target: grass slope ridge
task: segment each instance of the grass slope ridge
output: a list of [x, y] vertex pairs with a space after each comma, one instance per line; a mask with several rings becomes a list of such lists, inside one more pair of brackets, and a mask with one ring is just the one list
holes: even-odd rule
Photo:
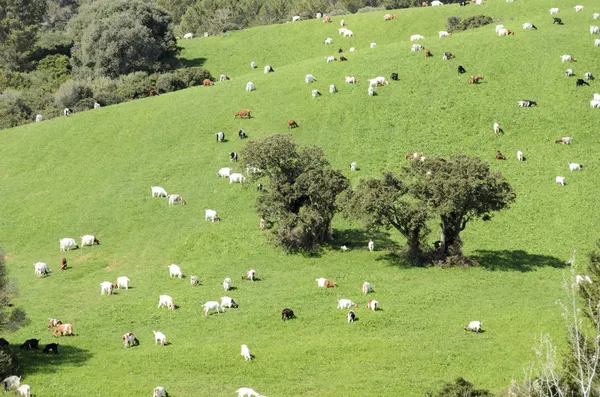
[[[356, 36], [345, 40], [337, 35], [339, 16], [330, 24], [313, 21], [250, 29], [227, 36], [185, 41], [184, 57], [218, 75], [225, 72], [232, 80], [96, 110], [0, 132], [0, 185], [4, 199], [0, 203], [0, 244], [7, 251], [9, 274], [17, 280], [21, 295], [14, 301], [28, 312], [32, 324], [6, 337], [13, 346], [35, 336], [44, 344], [54, 341], [44, 323], [49, 316], [73, 323], [77, 336], [59, 339], [61, 355], [20, 352], [26, 382], [36, 395], [149, 395], [153, 387], [163, 385], [172, 396], [232, 396], [245, 385], [267, 395], [347, 396], [378, 395], [418, 395], [460, 375], [480, 388], [502, 390], [533, 358], [533, 338], [548, 331], [560, 342], [562, 321], [555, 301], [562, 296], [562, 265], [574, 249], [585, 253], [596, 238], [599, 173], [598, 112], [588, 106], [598, 84], [576, 89], [574, 80], [563, 76], [569, 66], [579, 77], [599, 64], [600, 54], [588, 32], [594, 3], [584, 2], [585, 12], [575, 13], [570, 2], [557, 0], [565, 26], [552, 26], [545, 1], [489, 2], [479, 6], [399, 10], [397, 20], [384, 22], [381, 12], [344, 17]], [[395, 234], [374, 236], [377, 251], [325, 252], [319, 259], [282, 255], [259, 229], [253, 206], [257, 191], [215, 177], [217, 169], [230, 165], [227, 154], [244, 146], [235, 133], [242, 126], [252, 140], [285, 131], [286, 119], [296, 119], [301, 127], [292, 132], [300, 145], [320, 145], [333, 165], [345, 170], [353, 182], [386, 169], [399, 169], [405, 153], [422, 150], [427, 156], [464, 152], [482, 157], [507, 176], [517, 194], [517, 203], [488, 223], [476, 222], [464, 232], [465, 252], [479, 257], [484, 266], [472, 269], [412, 269], [389, 260], [388, 248], [405, 243]], [[491, 15], [517, 34], [513, 37], [497, 37], [493, 25], [439, 39], [448, 16]], [[60, 273], [58, 238], [96, 234], [102, 245], [65, 253], [73, 269]], [[204, 317], [201, 304], [227, 295], [235, 298], [241, 309]], [[340, 240], [367, 241], [371, 235], [337, 217], [333, 225]], [[187, 199], [187, 206], [169, 207], [165, 199], [150, 198], [150, 185], [158, 185]], [[100, 297], [100, 282], [128, 275], [132, 289]], [[399, 72], [400, 80], [377, 90], [377, 97], [367, 97], [367, 78]], [[349, 298], [360, 304], [357, 324], [346, 325], [346, 311], [334, 309], [338, 298]], [[367, 279], [373, 286], [382, 311], [369, 312], [359, 287]], [[188, 279], [168, 279], [168, 264], [178, 263], [186, 276], [197, 275], [202, 285], [192, 288]], [[410, 51], [409, 35], [424, 34], [424, 45], [434, 53], [433, 59]], [[475, 87], [455, 71], [460, 63], [472, 74], [484, 74], [484, 82]], [[32, 264], [46, 261], [54, 271], [50, 277], [35, 280]], [[135, 333], [142, 345], [124, 350], [119, 340], [126, 331]], [[178, 311], [156, 309], [159, 294], [172, 295]], [[487, 333], [476, 335], [461, 330], [469, 320], [482, 320]], [[318, 290], [314, 278], [327, 277], [338, 282], [338, 289]], [[171, 344], [164, 348], [153, 344], [152, 329], [165, 333]], [[257, 359], [246, 363], [239, 354], [240, 344], [247, 344]], [[222, 223], [204, 222], [204, 209], [217, 209]], [[240, 276], [251, 267], [257, 270], [261, 282], [241, 281]], [[324, 63], [341, 46], [349, 62]], [[279, 311], [290, 306], [299, 319], [282, 323]], [[239, 108], [251, 108], [254, 118], [243, 121], [232, 117]], [[220, 284], [225, 277], [231, 277], [237, 289], [225, 295]], [[536, 99], [538, 108], [517, 108], [518, 99]], [[572, 54], [579, 62], [570, 65], [560, 63], [561, 54]], [[554, 139], [572, 135], [572, 146], [555, 145]], [[585, 164], [583, 171], [568, 173], [569, 161]], [[345, 75], [355, 75], [361, 81], [356, 86], [344, 85]], [[493, 136], [492, 123], [500, 122], [506, 135]], [[217, 145], [214, 133], [224, 131], [229, 142]], [[443, 50], [457, 54], [456, 61], [441, 61]], [[534, 22], [539, 31], [521, 31], [523, 22]], [[493, 159], [498, 148], [510, 159], [504, 163]], [[554, 185], [555, 175], [566, 175], [566, 187]], [[362, 170], [351, 174], [347, 164], [356, 160]], [[308, 86], [303, 81], [308, 72], [319, 80]], [[516, 162], [516, 150], [524, 151], [527, 162]], [[253, 81], [258, 90], [245, 93], [246, 82]], [[264, 75], [263, 65], [271, 64], [277, 72]], [[340, 93], [328, 94], [328, 84], [337, 84]], [[324, 96], [312, 100], [310, 90], [319, 89]], [[330, 47], [321, 43], [329, 36], [335, 40]], [[256, 61], [260, 68], [250, 71], [249, 62]]]

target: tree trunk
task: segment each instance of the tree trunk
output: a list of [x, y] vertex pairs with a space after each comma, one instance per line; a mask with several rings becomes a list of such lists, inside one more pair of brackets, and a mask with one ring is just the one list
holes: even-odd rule
[[453, 222], [447, 218], [442, 218], [440, 236], [440, 245], [438, 251], [439, 260], [445, 261], [449, 254], [452, 255], [458, 255], [462, 256], [462, 252], [460, 240], [460, 229], [459, 222]]

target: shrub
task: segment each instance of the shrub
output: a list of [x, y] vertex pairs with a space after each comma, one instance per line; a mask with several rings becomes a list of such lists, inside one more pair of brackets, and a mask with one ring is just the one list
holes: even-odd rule
[[117, 104], [123, 102], [124, 102], [124, 98], [112, 92], [102, 92], [95, 94], [95, 100], [102, 106], [107, 106]]
[[156, 87], [159, 93], [164, 93], [176, 91], [187, 88], [187, 86], [182, 78], [173, 73], [163, 73], [157, 78], [157, 82]]
[[387, 9], [384, 7], [374, 7], [368, 6], [366, 7], [365, 7], [358, 9], [357, 13], [365, 13], [379, 11], [383, 11]]
[[[493, 22], [493, 20], [491, 17], [482, 15], [475, 16], [469, 17], [461, 21], [460, 22], [460, 18], [454, 17], [450, 17], [447, 24], [448, 32], [460, 31], [464, 31], [464, 30], [476, 28], [484, 26]], [[457, 18], [460, 23], [450, 26], [450, 22], [451, 18]]]
[[458, 26], [462, 19], [461, 17], [453, 16], [452, 16], [447, 19], [446, 28], [447, 31], [450, 32], [456, 31]]
[[15, 375], [20, 372], [20, 365], [16, 357], [7, 346], [7, 347], [0, 348], [0, 378], [4, 379], [9, 376]]
[[425, 395], [428, 397], [492, 397], [492, 394], [487, 390], [478, 390], [474, 389], [472, 384], [461, 377], [456, 379], [454, 383], [446, 383], [442, 388], [442, 389], [435, 393], [429, 392]]
[[9, 90], [7, 90], [0, 95], [0, 129], [13, 127], [24, 123], [31, 119], [32, 115], [32, 111], [21, 97], [20, 92]]
[[51, 55], [44, 58], [38, 63], [36, 70], [45, 74], [49, 78], [53, 80], [57, 80], [66, 79], [70, 74], [71, 68], [69, 59], [67, 56], [59, 54]]
[[179, 76], [184, 82], [187, 87], [191, 87], [201, 85], [204, 79], [208, 79], [214, 81], [213, 77], [210, 72], [204, 69], [197, 67], [191, 67], [189, 68], [179, 69], [174, 72], [174, 74]]
[[91, 98], [85, 98], [77, 102], [73, 107], [74, 112], [79, 112], [89, 110], [94, 108], [95, 99]]
[[68, 80], [60, 86], [54, 95], [56, 105], [62, 108], [70, 108], [83, 99], [88, 98], [93, 98], [93, 91], [86, 82], [77, 80]]
[[31, 85], [27, 74], [8, 70], [0, 69], [0, 92], [1, 92], [7, 89], [11, 89], [20, 90], [28, 87]]
[[146, 72], [136, 72], [127, 75], [121, 76], [115, 93], [116, 94], [127, 100], [142, 98], [147, 97], [149, 93], [154, 87], [154, 82]]

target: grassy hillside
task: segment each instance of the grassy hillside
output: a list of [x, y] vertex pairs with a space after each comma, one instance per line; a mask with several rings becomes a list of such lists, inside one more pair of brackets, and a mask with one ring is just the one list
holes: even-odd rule
[[[585, 12], [574, 13], [571, 1], [555, 0], [565, 26], [552, 25], [545, 1], [494, 1], [478, 6], [402, 10], [395, 21], [383, 22], [382, 12], [344, 17], [356, 36], [348, 40], [337, 36], [340, 16], [331, 25], [310, 21], [252, 29], [222, 37], [183, 41], [185, 59], [233, 79], [208, 88], [200, 87], [0, 132], [0, 245], [7, 251], [9, 275], [16, 280], [21, 295], [13, 302], [26, 310], [32, 323], [15, 333], [4, 335], [15, 348], [27, 338], [41, 338], [41, 345], [53, 341], [45, 320], [52, 316], [73, 324], [77, 337], [59, 339], [61, 354], [55, 357], [19, 350], [25, 378], [35, 396], [150, 396], [153, 387], [163, 385], [171, 396], [233, 396], [238, 388], [248, 386], [268, 396], [300, 395], [317, 396], [418, 395], [460, 375], [482, 388], [500, 391], [533, 359], [534, 338], [547, 331], [561, 344], [565, 333], [556, 300], [562, 297], [563, 264], [576, 248], [580, 259], [597, 238], [599, 178], [598, 110], [588, 108], [592, 93], [600, 91], [597, 81], [579, 89], [563, 72], [571, 66], [579, 78], [588, 70], [599, 76], [600, 52], [588, 31], [595, 3], [584, 0]], [[389, 249], [405, 244], [395, 233], [375, 235], [376, 253], [359, 248], [343, 253], [333, 249], [316, 258], [287, 256], [271, 246], [254, 213], [255, 187], [232, 185], [214, 175], [219, 168], [230, 165], [227, 152], [244, 147], [236, 135], [241, 126], [252, 140], [285, 131], [286, 119], [295, 119], [301, 127], [292, 132], [300, 145], [321, 145], [333, 165], [345, 170], [353, 182], [386, 169], [399, 169], [407, 152], [420, 151], [432, 157], [464, 152], [487, 159], [510, 180], [518, 196], [515, 205], [489, 222], [474, 222], [464, 233], [465, 251], [480, 258], [482, 267], [469, 269], [414, 269], [388, 259]], [[490, 15], [517, 33], [514, 37], [497, 37], [493, 25], [439, 39], [448, 16]], [[351, 240], [364, 247], [370, 236], [356, 225], [337, 218], [333, 224], [339, 241]], [[58, 251], [59, 238], [96, 234], [102, 245], [64, 253]], [[229, 294], [241, 308], [204, 317], [201, 304]], [[158, 185], [187, 199], [187, 206], [168, 207], [166, 199], [150, 198], [150, 185]], [[132, 289], [100, 297], [100, 282], [128, 275]], [[367, 78], [398, 72], [401, 79], [367, 97]], [[335, 309], [338, 298], [349, 298], [360, 304], [357, 324], [346, 325], [346, 311]], [[382, 311], [368, 312], [359, 287], [367, 279], [373, 286]], [[197, 275], [202, 285], [192, 288], [186, 279], [168, 279], [168, 264], [178, 263], [186, 275]], [[409, 35], [421, 33], [434, 58], [410, 52]], [[135, 332], [142, 345], [125, 350], [119, 341], [124, 332]], [[53, 270], [51, 277], [35, 279], [33, 262], [48, 262]], [[156, 309], [159, 294], [172, 295], [179, 310]], [[474, 319], [483, 320], [485, 334], [464, 333], [462, 326]], [[314, 279], [327, 276], [339, 284], [336, 290], [318, 290]], [[164, 348], [153, 345], [152, 330], [163, 331], [172, 344]], [[349, 62], [326, 64], [324, 59], [341, 47]], [[257, 269], [261, 282], [245, 282], [238, 278], [249, 268]], [[223, 221], [214, 224], [203, 220], [205, 208], [216, 209]], [[257, 359], [246, 363], [239, 354], [240, 344], [247, 344]], [[251, 108], [254, 117], [248, 121], [231, 118], [239, 108]], [[299, 318], [282, 323], [280, 310], [290, 306]], [[230, 276], [236, 289], [224, 294], [220, 282]], [[519, 99], [537, 100], [538, 108], [518, 108]], [[57, 262], [65, 255], [73, 268], [61, 273]], [[486, 77], [478, 86], [467, 84], [471, 73]], [[569, 161], [585, 164], [581, 172], [568, 172]], [[361, 81], [355, 86], [343, 84], [345, 75], [354, 75]], [[574, 137], [571, 146], [553, 144], [561, 136]], [[494, 137], [492, 123], [500, 122], [506, 134]], [[216, 144], [215, 132], [224, 131], [229, 142]], [[534, 22], [539, 31], [522, 31], [522, 22]], [[443, 50], [457, 54], [455, 61], [441, 61]], [[561, 54], [571, 54], [578, 63], [561, 64]], [[567, 177], [564, 189], [553, 182], [557, 174]], [[362, 170], [351, 174], [347, 164], [356, 160]], [[494, 159], [497, 148], [509, 158], [503, 163]], [[319, 80], [308, 86], [303, 81], [308, 72]], [[276, 71], [265, 76], [261, 68], [268, 62]], [[516, 162], [516, 150], [523, 150], [527, 162]], [[248, 94], [243, 89], [250, 80], [258, 89]], [[465, 77], [455, 72], [459, 63], [469, 71]], [[340, 91], [331, 96], [326, 87], [335, 83]], [[312, 100], [311, 89], [317, 89], [324, 95]], [[321, 43], [329, 36], [335, 40], [330, 47]]]

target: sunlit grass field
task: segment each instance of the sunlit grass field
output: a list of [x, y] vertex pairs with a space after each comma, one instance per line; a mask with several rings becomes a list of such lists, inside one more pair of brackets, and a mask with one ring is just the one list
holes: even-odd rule
[[[502, 391], [533, 359], [534, 338], [548, 331], [558, 344], [564, 343], [564, 327], [556, 301], [561, 298], [565, 263], [577, 249], [579, 267], [599, 234], [600, 111], [588, 107], [599, 82], [579, 89], [563, 72], [571, 67], [579, 79], [589, 70], [600, 76], [600, 52], [588, 30], [600, 6], [590, 0], [581, 2], [587, 8], [576, 14], [573, 1], [488, 1], [483, 6], [422, 8], [395, 11], [399, 18], [384, 23], [383, 12], [343, 16], [356, 37], [343, 39], [338, 33], [340, 16], [329, 25], [316, 20], [256, 28], [215, 37], [182, 41], [184, 59], [232, 80], [32, 124], [0, 132], [0, 243], [7, 255], [7, 269], [20, 290], [13, 303], [26, 310], [31, 323], [17, 332], [4, 334], [21, 359], [24, 378], [35, 396], [150, 396], [155, 385], [164, 386], [170, 396], [234, 396], [239, 387], [250, 387], [267, 396], [418, 396], [460, 376], [487, 390]], [[482, 266], [467, 269], [411, 268], [389, 254], [405, 245], [396, 232], [371, 234], [341, 217], [334, 219], [335, 244], [316, 257], [288, 255], [273, 247], [254, 210], [256, 186], [233, 184], [214, 175], [220, 167], [239, 165], [229, 162], [229, 151], [241, 152], [244, 144], [236, 135], [242, 127], [252, 141], [277, 133], [292, 133], [299, 145], [320, 145], [333, 165], [343, 170], [352, 181], [403, 167], [405, 153], [420, 151], [426, 156], [445, 156], [460, 152], [481, 157], [506, 176], [517, 194], [517, 203], [488, 222], [474, 221], [463, 234], [465, 252], [479, 260]], [[57, 341], [45, 325], [50, 316], [73, 324], [76, 336], [59, 338], [59, 356], [17, 349], [28, 338], [41, 338], [40, 346]], [[448, 17], [481, 15], [493, 16], [495, 24], [438, 39]], [[61, 253], [58, 239], [94, 233], [102, 245]], [[205, 317], [201, 304], [228, 295], [241, 307]], [[125, 275], [131, 279], [131, 289], [101, 297], [99, 283]], [[150, 187], [158, 185], [185, 198], [188, 205], [168, 207], [167, 199], [151, 198]], [[401, 78], [367, 96], [368, 79], [396, 72]], [[335, 309], [340, 297], [358, 302], [357, 323], [346, 324], [346, 310]], [[435, 54], [431, 59], [410, 51], [412, 34], [424, 35], [423, 45]], [[51, 276], [37, 280], [32, 264], [39, 261], [50, 264]], [[172, 295], [178, 310], [156, 309], [160, 294]], [[120, 337], [127, 332], [136, 333], [141, 345], [124, 350]], [[462, 329], [469, 320], [483, 320], [484, 334], [467, 333]], [[187, 277], [169, 280], [167, 265], [178, 263]], [[327, 277], [339, 284], [337, 289], [317, 289], [315, 278]], [[552, 25], [549, 7], [560, 7], [564, 26]], [[516, 32], [514, 37], [497, 37], [494, 27], [497, 22]], [[152, 330], [163, 331], [171, 344], [154, 346]], [[222, 222], [204, 222], [204, 209], [216, 209]], [[242, 108], [252, 109], [252, 120], [233, 119], [233, 113]], [[279, 315], [284, 307], [292, 308], [298, 318], [283, 323]], [[240, 355], [240, 344], [247, 344], [256, 359], [247, 363]], [[341, 47], [348, 62], [325, 63]], [[242, 273], [255, 268], [261, 281], [240, 280]], [[225, 277], [232, 277], [235, 290], [225, 293], [220, 284]], [[376, 292], [363, 298], [359, 287], [368, 280]], [[365, 308], [368, 299], [378, 299], [381, 310], [372, 313]], [[518, 108], [520, 98], [538, 101], [537, 108]], [[478, 86], [467, 83], [473, 73], [486, 76]], [[353, 242], [352, 250], [343, 253], [335, 247], [345, 241]], [[585, 164], [581, 172], [569, 172], [568, 162]], [[572, 146], [554, 144], [562, 136], [572, 136]], [[65, 255], [71, 268], [61, 273], [58, 262]], [[343, 84], [347, 74], [360, 79], [356, 86]], [[494, 136], [492, 123], [500, 122], [505, 134]], [[522, 31], [523, 22], [534, 22], [538, 31]], [[571, 54], [578, 63], [560, 63], [562, 54]], [[217, 131], [226, 132], [227, 143], [215, 143]], [[444, 50], [457, 54], [452, 61], [441, 60]], [[289, 132], [286, 120], [295, 119], [300, 127]], [[566, 187], [554, 184], [556, 175], [566, 176]], [[198, 275], [201, 285], [192, 288], [188, 276]], [[303, 77], [310, 72], [318, 81], [307, 86]], [[375, 240], [376, 252], [365, 250], [369, 237]], [[509, 160], [496, 161], [495, 150], [501, 150]], [[257, 91], [244, 92], [248, 80], [256, 85]], [[516, 161], [516, 150], [523, 150], [526, 162]], [[431, 242], [437, 240], [437, 225], [432, 222]], [[357, 161], [361, 171], [350, 172], [350, 162]], [[340, 92], [329, 95], [328, 85], [335, 84]], [[456, 72], [458, 64], [468, 69], [464, 76]], [[312, 100], [313, 88], [324, 94]], [[263, 74], [266, 63], [276, 72]], [[322, 44], [330, 36], [335, 44]]]

